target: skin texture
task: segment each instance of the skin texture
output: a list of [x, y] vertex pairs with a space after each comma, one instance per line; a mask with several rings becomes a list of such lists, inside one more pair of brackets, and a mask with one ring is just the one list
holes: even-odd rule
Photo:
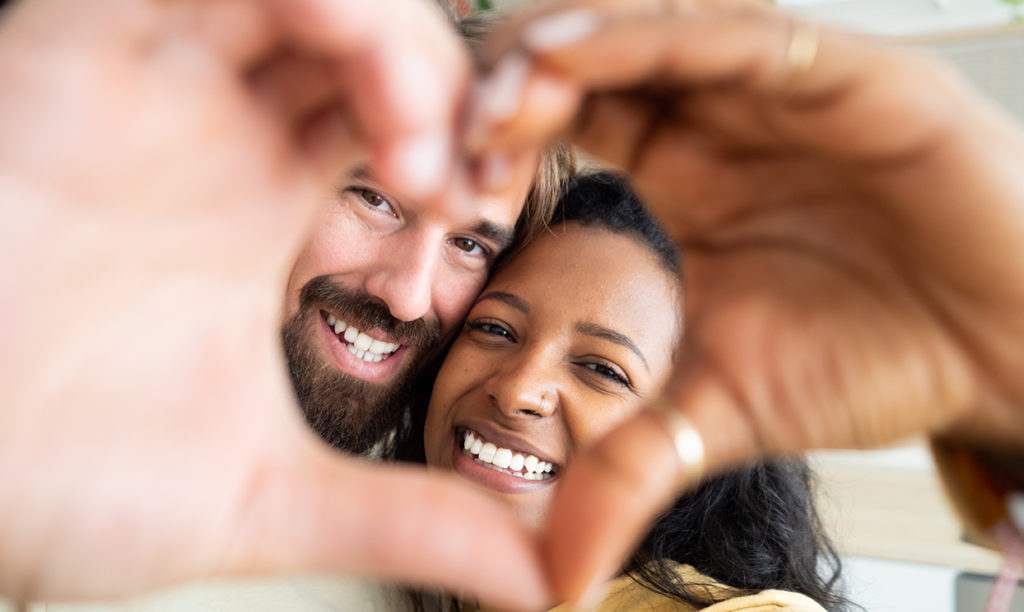
[[[465, 326], [448, 353], [434, 386], [424, 432], [428, 466], [455, 471], [453, 451], [461, 453], [463, 438], [456, 435], [456, 428], [468, 427], [490, 439], [505, 435], [509, 442], [497, 445], [520, 451], [528, 444], [538, 457], [555, 465], [555, 476], [530, 491], [516, 492], [499, 491], [469, 473], [459, 473], [514, 510], [519, 519], [534, 527], [541, 527], [558, 483], [558, 476], [584, 448], [638, 410], [660, 387], [672, 364], [674, 343], [681, 313], [676, 280], [665, 271], [647, 248], [630, 237], [569, 222], [541, 236], [497, 273], [470, 311]], [[597, 325], [627, 337], [639, 352], [594, 333]]]
[[[295, 405], [280, 350], [281, 290], [326, 190], [338, 171], [368, 158], [390, 193], [441, 210], [461, 204], [443, 195], [438, 181], [451, 174], [444, 151], [427, 150], [438, 174], [423, 181], [416, 143], [450, 133], [468, 73], [464, 50], [443, 19], [417, 0], [264, 2], [221, 0], [216, 2], [109, 0], [86, 4], [42, 0], [17, 4], [5, 13], [0, 33], [0, 76], [7, 92], [0, 101], [0, 311], [0, 563], [0, 594], [24, 599], [120, 596], [197, 576], [306, 572], [338, 572], [475, 589], [510, 607], [538, 608], [548, 599], [532, 539], [501, 506], [441, 475], [367, 465], [332, 453], [308, 432]], [[502, 551], [512, 565], [498, 577], [463, 553], [471, 544]]]
[[[734, 3], [560, 2], [538, 9], [494, 36], [490, 52], [496, 76], [509, 56], [528, 64], [515, 109], [474, 125], [474, 152], [486, 155], [561, 132], [590, 153], [624, 169], [685, 251], [688, 298], [683, 353], [665, 393], [694, 422], [704, 439], [711, 473], [752, 459], [821, 447], [866, 447], [890, 443], [912, 433], [927, 433], [1002, 449], [1024, 448], [1021, 373], [1024, 361], [1024, 259], [1011, 257], [1024, 233], [1024, 185], [1011, 161], [1024, 155], [1021, 127], [983, 101], [944, 65], [920, 53], [822, 30], [813, 64], [798, 73], [786, 61], [794, 24], [780, 12]], [[653, 516], [675, 493], [676, 463], [659, 420], [643, 413], [608, 436], [566, 473], [541, 544], [557, 594], [572, 600], [616, 568]], [[536, 24], [572, 9], [571, 29]]]

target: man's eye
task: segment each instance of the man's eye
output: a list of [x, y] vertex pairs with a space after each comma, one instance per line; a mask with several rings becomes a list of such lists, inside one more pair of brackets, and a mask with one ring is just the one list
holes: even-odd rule
[[473, 239], [464, 237], [456, 237], [451, 240], [452, 244], [461, 251], [473, 255], [486, 255], [488, 251], [482, 244]]
[[390, 203], [386, 197], [370, 189], [356, 187], [352, 187], [348, 189], [356, 194], [364, 203], [370, 207], [392, 215], [396, 215], [394, 208]]

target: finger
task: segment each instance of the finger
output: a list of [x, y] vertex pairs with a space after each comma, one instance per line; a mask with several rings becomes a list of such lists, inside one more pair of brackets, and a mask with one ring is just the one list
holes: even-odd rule
[[608, 18], [580, 10], [571, 15], [555, 15], [529, 25], [522, 33], [522, 43], [535, 62], [542, 66], [572, 77], [594, 88], [611, 88], [651, 82], [656, 78], [672, 80], [662, 83], [670, 87], [676, 81], [700, 84], [741, 80], [752, 84], [772, 82], [787, 76], [786, 53], [792, 26], [781, 14], [758, 11], [719, 11], [704, 9], [692, 9], [664, 14], [641, 14]]
[[247, 0], [218, 0], [214, 2], [163, 3], [168, 11], [178, 11], [178, 19], [173, 21], [183, 31], [194, 37], [229, 65], [244, 68], [262, 59], [281, 42], [280, 29], [274, 24], [270, 14], [257, 3]]
[[[579, 10], [553, 14], [522, 27], [518, 37], [529, 58], [531, 74], [523, 81], [528, 89], [531, 83], [563, 79], [582, 92], [636, 90], [655, 98], [677, 98], [691, 88], [733, 87], [745, 90], [750, 95], [769, 95], [765, 102], [814, 100], [840, 90], [858, 77], [868, 45], [849, 45], [833, 33], [824, 33], [815, 41], [809, 66], [794, 66], [792, 48], [795, 23], [780, 13], [749, 8], [725, 10], [700, 6], [665, 14], [610, 15], [592, 10]], [[542, 118], [550, 112], [542, 105], [505, 111], [514, 120], [494, 121], [474, 128], [474, 132], [499, 140], [516, 131], [542, 141], [552, 132], [527, 132], [530, 125], [545, 127], [556, 122]], [[516, 54], [511, 52], [500, 62], [495, 74]], [[532, 94], [523, 90], [515, 99], [530, 101]], [[842, 56], [851, 50], [856, 57], [853, 61]], [[485, 99], [478, 104], [485, 107], [492, 103]], [[811, 44], [804, 36], [802, 45]], [[544, 74], [543, 80], [531, 73]]]
[[533, 23], [564, 14], [589, 13], [597, 12], [604, 17], [611, 18], [620, 15], [661, 14], [665, 7], [665, 0], [632, 0], [626, 3], [619, 0], [563, 0], [549, 2], [525, 4], [502, 18], [500, 26], [488, 34], [485, 44], [480, 51], [482, 65], [489, 68], [496, 66], [500, 60], [511, 52], [522, 49], [522, 32]]
[[252, 71], [249, 78], [253, 92], [265, 107], [284, 118], [289, 123], [323, 105], [329, 98], [339, 98], [337, 78], [332, 72], [330, 65], [318, 58], [304, 57], [296, 53], [284, 53], [274, 57]]
[[[746, 117], [718, 104], [720, 97], [706, 96], [713, 104], [692, 117], [695, 124], [708, 123], [763, 140], [765, 125], [756, 125], [749, 135], [743, 121], [758, 115], [780, 141], [826, 154], [872, 162], [906, 156], [935, 141], [935, 134], [942, 132], [953, 100], [963, 97], [964, 89], [955, 75], [928, 55], [857, 36], [802, 25], [779, 11], [751, 7], [726, 9], [715, 3], [699, 3], [667, 14], [609, 15], [589, 9], [557, 13], [523, 26], [518, 35], [535, 71], [545, 73], [548, 79], [564, 78], [583, 92], [629, 90], [645, 94], [650, 100], [681, 99], [689, 92], [703, 94], [723, 89], [735, 92], [747, 109]], [[531, 116], [548, 112], [542, 107], [507, 112], [515, 119], [478, 127], [474, 131], [499, 141], [510, 133], [543, 141], [550, 133], [528, 133], [530, 125], [545, 126], [545, 122]], [[866, 121], [879, 126], [879, 130], [863, 130]], [[517, 99], [530, 100], [530, 94], [523, 91]]]
[[449, 177], [454, 158], [452, 136], [456, 119], [469, 76], [469, 63], [464, 49], [436, 7], [420, 0], [385, 0], [376, 2], [313, 0], [265, 0], [275, 10], [294, 42], [337, 63], [344, 90], [350, 92], [352, 113], [373, 154], [375, 173], [393, 190], [406, 197], [424, 197], [438, 193]]
[[[464, 145], [469, 152], [475, 154], [534, 146], [556, 135], [570, 123], [582, 100], [583, 92], [580, 87], [559, 75], [534, 69], [523, 54], [513, 54], [500, 64], [477, 88], [473, 97]], [[514, 123], [517, 129], [505, 129]]]
[[299, 129], [299, 146], [303, 157], [320, 176], [322, 185], [327, 185], [358, 162], [365, 160], [366, 152], [362, 146], [362, 139], [351, 123], [349, 114], [345, 112], [343, 105], [335, 99], [302, 119], [302, 124]]
[[523, 186], [535, 181], [543, 153], [535, 147], [527, 150], [507, 151], [477, 159], [473, 165], [472, 179], [478, 195], [489, 195], [500, 197], [524, 199], [520, 192]]
[[468, 585], [475, 585], [472, 595], [511, 609], [542, 609], [550, 600], [532, 535], [505, 507], [448, 477], [401, 466], [377, 466], [355, 460], [343, 460], [329, 451], [319, 449], [276, 473], [264, 474], [246, 505], [248, 512], [240, 538], [250, 546], [242, 549], [242, 558], [258, 564], [253, 571], [298, 571], [333, 572], [375, 577], [412, 585], [446, 589], [457, 594]]
[[[541, 550], [555, 596], [561, 601], [590, 601], [602, 582], [615, 575], [655, 518], [679, 494], [679, 462], [663, 419], [650, 412], [644, 412], [615, 430], [577, 459], [564, 474], [541, 540]], [[758, 446], [751, 429], [736, 412], [728, 393], [711, 378], [702, 377], [669, 398], [686, 407], [686, 413], [703, 439], [706, 470], [715, 472], [737, 464], [758, 451]]]

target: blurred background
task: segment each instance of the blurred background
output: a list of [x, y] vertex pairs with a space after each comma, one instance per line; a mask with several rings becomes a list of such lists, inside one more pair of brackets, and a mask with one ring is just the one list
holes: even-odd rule
[[[925, 441], [911, 439], [899, 447], [878, 451], [818, 452], [811, 457], [820, 478], [819, 502], [830, 531], [844, 555], [849, 597], [870, 612], [979, 612], [984, 610], [993, 579], [1001, 564], [1000, 556], [962, 540], [959, 524], [946, 501]], [[930, 50], [953, 62], [976, 87], [1024, 123], [1024, 0], [774, 0], [776, 4], [805, 19]], [[501, 9], [523, 2], [539, 2], [544, 0], [457, 0], [467, 6]], [[1024, 583], [1020, 583], [1010, 611], [1024, 612]]]

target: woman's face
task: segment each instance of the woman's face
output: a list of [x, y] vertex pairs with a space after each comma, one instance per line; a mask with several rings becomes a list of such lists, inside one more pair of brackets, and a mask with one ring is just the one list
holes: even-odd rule
[[542, 523], [560, 474], [580, 451], [639, 408], [658, 391], [669, 370], [678, 333], [680, 317], [676, 280], [660, 267], [654, 255], [631, 237], [569, 223], [541, 237], [494, 276], [470, 311], [466, 323], [443, 364], [432, 393], [424, 434], [427, 463], [431, 466], [450, 469], [509, 504], [529, 525]]

